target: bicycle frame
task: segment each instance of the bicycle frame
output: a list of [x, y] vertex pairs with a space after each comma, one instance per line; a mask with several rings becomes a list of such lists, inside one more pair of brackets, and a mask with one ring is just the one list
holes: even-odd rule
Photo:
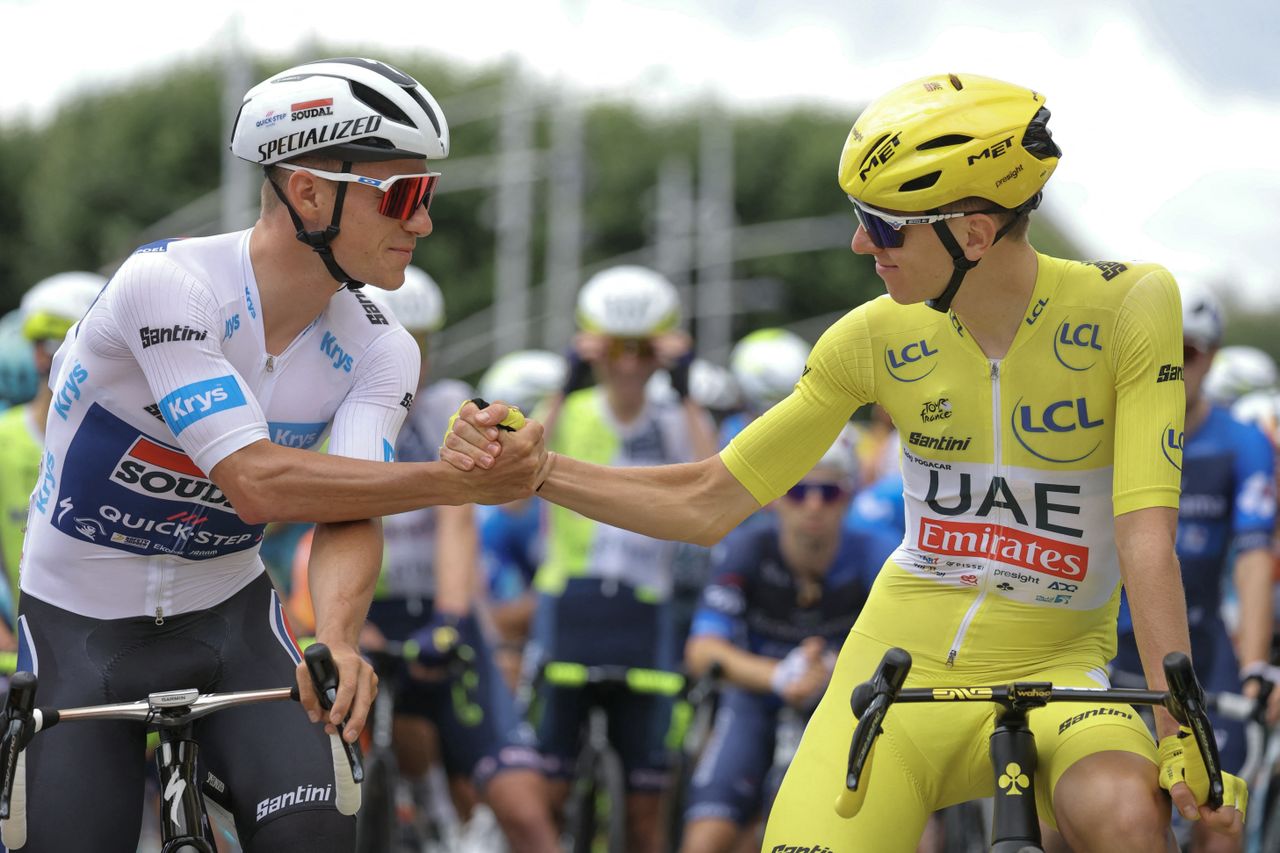
[[[0, 815], [3, 820], [3, 842], [10, 849], [19, 849], [26, 844], [26, 797], [25, 746], [39, 733], [61, 723], [83, 720], [121, 720], [139, 722], [161, 735], [155, 758], [162, 791], [162, 853], [216, 853], [215, 841], [197, 775], [198, 744], [191, 738], [193, 721], [226, 708], [264, 702], [300, 699], [297, 687], [202, 695], [196, 688], [152, 693], [145, 700], [66, 709], [34, 708], [37, 679], [31, 672], [14, 674], [4, 709], [5, 732], [0, 741]], [[358, 748], [335, 735], [330, 737], [335, 767], [335, 799], [339, 812], [353, 815], [359, 808], [363, 772]], [[316, 643], [304, 655], [323, 707], [330, 708], [336, 695], [337, 676], [328, 648]]]
[[1161, 705], [1192, 731], [1209, 774], [1210, 784], [1208, 803], [1213, 809], [1221, 806], [1224, 791], [1216, 742], [1205, 711], [1204, 696], [1187, 656], [1173, 652], [1163, 661], [1170, 690], [1160, 691], [1118, 688], [1098, 689], [1055, 687], [1049, 682], [1019, 682], [1001, 686], [903, 688], [911, 663], [910, 655], [902, 649], [889, 649], [871, 681], [858, 685], [851, 695], [851, 708], [858, 721], [851, 744], [846, 784], [837, 801], [836, 810], [842, 817], [851, 818], [860, 810], [870, 768], [871, 747], [882, 729], [889, 707], [895, 703], [978, 701], [995, 703], [999, 706], [989, 748], [996, 791], [991, 849], [995, 853], [1019, 853], [1029, 848], [1039, 850], [1041, 842], [1034, 792], [1036, 761], [1034, 738], [1027, 724], [1027, 713], [1051, 702], [1073, 702], [1093, 704]]

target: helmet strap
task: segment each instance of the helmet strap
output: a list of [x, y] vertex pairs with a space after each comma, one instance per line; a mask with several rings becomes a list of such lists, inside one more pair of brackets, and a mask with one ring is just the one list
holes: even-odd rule
[[[337, 262], [332, 251], [331, 243], [340, 233], [340, 220], [347, 187], [347, 182], [339, 182], [333, 212], [329, 226], [322, 230], [307, 231], [300, 217], [280, 188], [270, 176], [270, 165], [263, 169], [267, 175], [268, 182], [287, 210], [296, 230], [296, 238], [317, 253], [330, 274], [340, 285], [353, 290], [363, 287], [365, 283], [354, 279], [343, 270]], [[353, 162], [343, 162], [342, 172], [350, 172]]]
[[[977, 266], [980, 260], [969, 260], [944, 220], [932, 223], [933, 229], [953, 260], [953, 272], [946, 286], [939, 296], [926, 301], [926, 306], [943, 313], [947, 313], [968, 271]], [[992, 242], [992, 246], [1009, 232], [1025, 213], [1020, 208], [1009, 221], [998, 230]]]

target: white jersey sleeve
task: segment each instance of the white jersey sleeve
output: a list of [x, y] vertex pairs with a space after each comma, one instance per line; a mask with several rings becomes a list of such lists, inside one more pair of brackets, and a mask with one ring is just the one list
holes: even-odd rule
[[354, 380], [351, 388], [334, 415], [329, 450], [331, 454], [376, 461], [394, 461], [397, 436], [413, 402], [413, 394], [403, 389], [416, 387], [421, 363], [421, 354], [417, 343], [407, 331], [397, 328], [393, 333], [380, 337], [353, 368]]

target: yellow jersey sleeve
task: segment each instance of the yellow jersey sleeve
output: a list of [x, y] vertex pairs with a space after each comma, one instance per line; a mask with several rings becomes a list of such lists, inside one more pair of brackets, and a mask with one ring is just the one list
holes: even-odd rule
[[719, 455], [730, 472], [762, 506], [777, 498], [810, 471], [834, 441], [856, 409], [874, 398], [874, 375], [872, 367], [872, 348], [867, 317], [871, 302], [846, 314], [823, 334], [809, 355], [804, 372], [791, 395], [748, 425]]
[[1156, 266], [1132, 286], [1121, 303], [1117, 319], [1117, 346], [1113, 349], [1116, 386], [1116, 417], [1113, 480], [1113, 502], [1115, 516], [1146, 507], [1179, 507], [1185, 403], [1183, 375], [1181, 300], [1175, 280], [1165, 269]]

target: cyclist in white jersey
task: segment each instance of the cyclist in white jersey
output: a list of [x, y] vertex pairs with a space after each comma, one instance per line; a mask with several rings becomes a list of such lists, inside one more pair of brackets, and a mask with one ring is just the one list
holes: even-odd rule
[[[270, 687], [297, 677], [307, 713], [315, 723], [323, 716], [257, 552], [266, 521], [318, 521], [310, 570], [318, 638], [332, 648], [342, 681], [325, 729], [353, 741], [360, 734], [375, 687], [374, 675], [355, 647], [381, 561], [380, 516], [432, 504], [505, 501], [529, 495], [541, 452], [537, 424], [501, 438], [502, 458], [491, 470], [460, 475], [439, 463], [387, 465], [417, 382], [418, 352], [412, 338], [359, 289], [364, 282], [392, 290], [400, 285], [417, 239], [432, 231], [427, 206], [437, 175], [426, 170], [426, 160], [447, 156], [450, 135], [440, 108], [422, 85], [390, 66], [365, 59], [336, 59], [296, 66], [250, 90], [237, 118], [231, 150], [266, 169], [261, 219], [250, 231], [145, 245], [128, 258], [83, 318], [71, 328], [54, 361], [50, 385], [54, 396], [23, 556], [19, 621], [20, 666], [39, 675], [41, 703], [68, 705], [137, 699], [151, 691], [190, 687], [217, 690]], [[206, 762], [232, 790], [237, 828], [245, 851], [334, 851], [350, 849], [355, 822], [336, 812], [331, 797], [293, 797], [299, 784], [330, 791], [334, 773], [327, 741], [296, 706], [265, 706], [215, 717], [196, 727]], [[43, 734], [30, 747], [28, 851], [134, 851], [137, 842], [143, 779], [143, 729], [131, 724], [100, 724]], [[330, 454], [303, 453], [328, 436]]]

